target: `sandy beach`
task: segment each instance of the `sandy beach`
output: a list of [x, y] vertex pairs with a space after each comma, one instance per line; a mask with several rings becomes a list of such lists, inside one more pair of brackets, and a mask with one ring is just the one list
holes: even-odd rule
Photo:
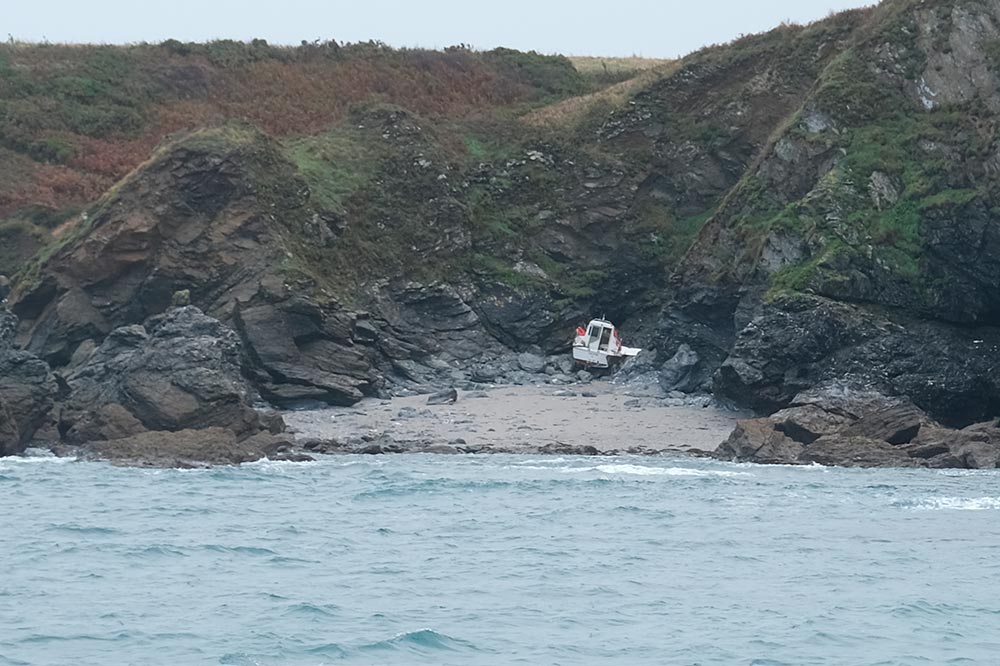
[[388, 440], [426, 446], [449, 445], [482, 452], [551, 450], [557, 452], [567, 447], [593, 446], [599, 453], [705, 452], [713, 450], [730, 434], [737, 420], [746, 414], [716, 407], [706, 398], [666, 399], [632, 396], [627, 388], [603, 382], [559, 388], [545, 385], [506, 387], [470, 392], [461, 391], [455, 404], [427, 405], [428, 395], [383, 400], [369, 399], [349, 408], [328, 408], [287, 412], [283, 415], [291, 431], [300, 439], [335, 439], [342, 442]]

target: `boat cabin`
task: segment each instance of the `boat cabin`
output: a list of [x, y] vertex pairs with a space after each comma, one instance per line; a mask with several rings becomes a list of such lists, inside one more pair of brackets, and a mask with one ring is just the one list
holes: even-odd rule
[[588, 325], [587, 329], [578, 329], [573, 346], [573, 357], [576, 362], [587, 367], [607, 368], [610, 364], [628, 357], [638, 355], [640, 349], [627, 347], [623, 345], [618, 331], [612, 323], [603, 319], [594, 319]]

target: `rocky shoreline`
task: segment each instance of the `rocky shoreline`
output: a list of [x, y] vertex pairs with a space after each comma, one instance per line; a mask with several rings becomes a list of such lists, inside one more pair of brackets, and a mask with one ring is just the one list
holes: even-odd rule
[[905, 398], [887, 396], [870, 387], [836, 381], [801, 392], [772, 415], [757, 419], [705, 394], [685, 393], [700, 361], [697, 354], [685, 347], [659, 365], [654, 352], [634, 360], [615, 375], [615, 382], [595, 381], [590, 373], [573, 371], [567, 359], [523, 353], [493, 367], [489, 378], [507, 377], [507, 386], [472, 381], [431, 394], [406, 386], [344, 406], [300, 402], [298, 408], [281, 412], [266, 405], [246, 377], [248, 364], [238, 334], [193, 306], [182, 305], [137, 325], [119, 327], [64, 372], [54, 373], [42, 359], [15, 346], [16, 317], [5, 311], [0, 316], [0, 425], [2, 454], [15, 456], [30, 447], [44, 447], [58, 454], [131, 466], [182, 467], [237, 464], [261, 459], [307, 461], [319, 454], [388, 454], [392, 453], [614, 455], [686, 454], [765, 464], [814, 464], [863, 467], [1000, 468], [1000, 422], [995, 419], [957, 429], [944, 426]]

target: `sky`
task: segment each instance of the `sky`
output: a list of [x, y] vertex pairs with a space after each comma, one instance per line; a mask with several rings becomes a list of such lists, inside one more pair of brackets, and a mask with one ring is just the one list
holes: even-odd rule
[[872, 4], [874, 0], [543, 0], [311, 0], [0, 0], [0, 38], [34, 41], [82, 43], [159, 42], [169, 38], [190, 41], [263, 38], [274, 44], [298, 44], [303, 40], [382, 41], [393, 46], [439, 48], [464, 43], [483, 50], [501, 46], [518, 49], [572, 55], [671, 57], [686, 54], [704, 45], [728, 41], [741, 35], [764, 31], [787, 20], [803, 23], [822, 18], [835, 11]]

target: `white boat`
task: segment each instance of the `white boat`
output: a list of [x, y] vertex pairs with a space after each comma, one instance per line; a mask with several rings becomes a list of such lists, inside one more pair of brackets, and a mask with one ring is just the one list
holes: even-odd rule
[[623, 346], [618, 331], [612, 323], [603, 319], [594, 319], [589, 324], [586, 330], [578, 329], [573, 345], [573, 358], [577, 363], [588, 367], [607, 368], [610, 364], [639, 354], [642, 349]]

